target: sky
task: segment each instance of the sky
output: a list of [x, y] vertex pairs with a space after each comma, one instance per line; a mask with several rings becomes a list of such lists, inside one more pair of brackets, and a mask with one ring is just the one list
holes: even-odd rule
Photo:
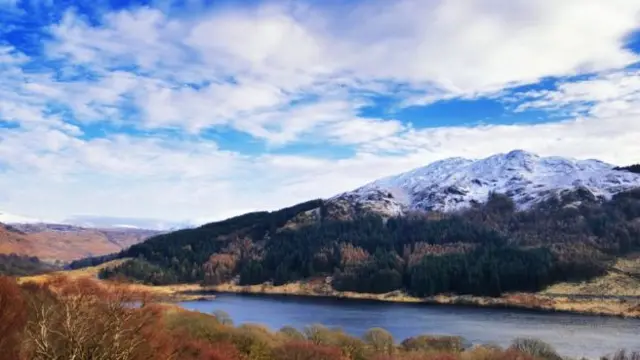
[[620, 166], [640, 162], [640, 0], [372, 0], [352, 1], [324, 0], [274, 1], [246, 0], [0, 0], [0, 212], [53, 221], [115, 222], [138, 225], [209, 222], [256, 210], [271, 210], [353, 189], [373, 180], [454, 156], [479, 158], [520, 148], [541, 155], [595, 158]]

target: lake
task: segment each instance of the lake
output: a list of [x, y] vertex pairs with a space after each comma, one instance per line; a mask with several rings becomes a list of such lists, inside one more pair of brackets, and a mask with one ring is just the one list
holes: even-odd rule
[[289, 324], [301, 330], [304, 326], [319, 323], [329, 327], [338, 327], [358, 337], [371, 327], [380, 327], [390, 331], [398, 342], [408, 337], [423, 334], [459, 335], [474, 343], [491, 343], [506, 346], [516, 337], [530, 337], [540, 339], [553, 345], [562, 355], [593, 358], [622, 349], [640, 351], [640, 320], [556, 313], [547, 313], [517, 310], [491, 309], [438, 305], [387, 303], [340, 299], [219, 294], [215, 300], [209, 301], [183, 302], [182, 306], [188, 309], [209, 313], [215, 310], [222, 310], [228, 313], [236, 324], [249, 323], [263, 324], [274, 330]]

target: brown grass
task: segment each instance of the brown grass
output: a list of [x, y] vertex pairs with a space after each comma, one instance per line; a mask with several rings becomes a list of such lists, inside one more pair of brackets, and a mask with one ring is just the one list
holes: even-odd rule
[[[126, 287], [129, 291], [148, 294], [160, 300], [176, 302], [183, 301], [187, 301], [213, 298], [215, 296], [209, 295], [202, 295], [202, 287], [196, 284], [186, 284], [159, 286], [152, 286], [140, 284], [126, 283], [116, 283], [123, 287]], [[32, 283], [41, 285], [49, 282], [61, 276], [71, 279], [96, 279], [98, 274], [102, 269], [115, 267], [129, 260], [129, 258], [123, 258], [104, 263], [97, 266], [67, 271], [62, 271], [39, 275], [18, 278], [18, 284]], [[117, 282], [102, 281], [98, 283], [111, 284]]]
[[418, 298], [399, 291], [383, 294], [375, 294], [348, 292], [340, 292], [333, 289], [326, 282], [317, 279], [310, 281], [302, 281], [279, 286], [274, 286], [269, 284], [242, 286], [231, 284], [224, 284], [207, 288], [219, 292], [306, 296], [329, 297], [373, 300], [391, 302], [463, 305], [485, 307], [495, 307], [516, 308], [549, 311], [571, 312], [587, 314], [640, 318], [640, 300], [631, 301], [619, 299], [587, 298], [578, 298], [567, 296], [552, 296], [541, 294], [514, 293], [495, 298], [472, 296], [442, 295], [425, 298]]
[[544, 291], [543, 294], [574, 295], [611, 296], [640, 296], [640, 254], [634, 254], [619, 259], [610, 271], [606, 275], [598, 277], [588, 281], [573, 283], [561, 283], [551, 286]]

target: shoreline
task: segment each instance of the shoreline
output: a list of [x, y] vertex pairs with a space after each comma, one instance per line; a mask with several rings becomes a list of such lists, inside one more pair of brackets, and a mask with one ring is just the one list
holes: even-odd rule
[[348, 292], [339, 292], [328, 287], [311, 284], [304, 282], [299, 282], [280, 286], [274, 286], [269, 284], [244, 286], [229, 284], [202, 287], [199, 293], [204, 294], [239, 294], [255, 296], [267, 296], [317, 298], [348, 300], [354, 300], [397, 303], [458, 306], [478, 308], [506, 309], [523, 310], [550, 313], [564, 313], [595, 316], [603, 316], [640, 319], [640, 298], [631, 300], [625, 299], [602, 298], [581, 296], [573, 299], [570, 295], [552, 296], [533, 293], [518, 293], [506, 294], [497, 298], [462, 295], [441, 295], [423, 298], [413, 297], [399, 291], [383, 294], [379, 294]]
[[[242, 286], [230, 283], [212, 286], [202, 286], [198, 284], [180, 284], [160, 286], [137, 284], [123, 284], [132, 291], [149, 294], [161, 302], [174, 303], [190, 301], [213, 301], [218, 293], [260, 295], [357, 300], [381, 302], [438, 305], [461, 306], [479, 308], [512, 309], [551, 313], [556, 312], [586, 315], [640, 319], [640, 297], [622, 297], [576, 294], [520, 293], [510, 293], [497, 298], [463, 295], [441, 295], [423, 298], [413, 297], [401, 291], [379, 294], [335, 291], [325, 279], [311, 279], [278, 286], [267, 284]], [[96, 280], [97, 268], [24, 277], [18, 279], [19, 282], [44, 282], [58, 275], [74, 277], [87, 277]]]

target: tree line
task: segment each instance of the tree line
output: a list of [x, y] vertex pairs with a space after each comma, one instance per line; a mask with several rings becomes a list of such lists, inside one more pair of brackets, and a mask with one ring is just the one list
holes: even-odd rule
[[0, 254], [0, 275], [23, 276], [34, 275], [54, 271], [60, 268], [54, 264], [51, 264], [40, 261], [37, 257], [24, 255], [12, 254]]
[[386, 219], [366, 213], [349, 219], [337, 219], [325, 216], [316, 221], [298, 226], [284, 226], [296, 220], [298, 215], [325, 206], [320, 200], [270, 213], [253, 213], [197, 228], [158, 236], [134, 246], [117, 256], [135, 258], [116, 268], [104, 270], [100, 275], [105, 278], [120, 276], [152, 284], [166, 284], [180, 282], [198, 282], [209, 284], [237, 281], [241, 284], [257, 284], [267, 282], [279, 284], [315, 277], [330, 277], [332, 286], [338, 290], [379, 293], [400, 290], [419, 296], [447, 293], [483, 295], [496, 295], [510, 291], [536, 291], [556, 282], [588, 279], [604, 273], [615, 258], [640, 248], [640, 228], [636, 225], [640, 214], [640, 189], [619, 194], [607, 201], [601, 201], [582, 188], [541, 203], [525, 211], [517, 211], [510, 197], [493, 193], [487, 202], [454, 214], [416, 213], [401, 217]]

